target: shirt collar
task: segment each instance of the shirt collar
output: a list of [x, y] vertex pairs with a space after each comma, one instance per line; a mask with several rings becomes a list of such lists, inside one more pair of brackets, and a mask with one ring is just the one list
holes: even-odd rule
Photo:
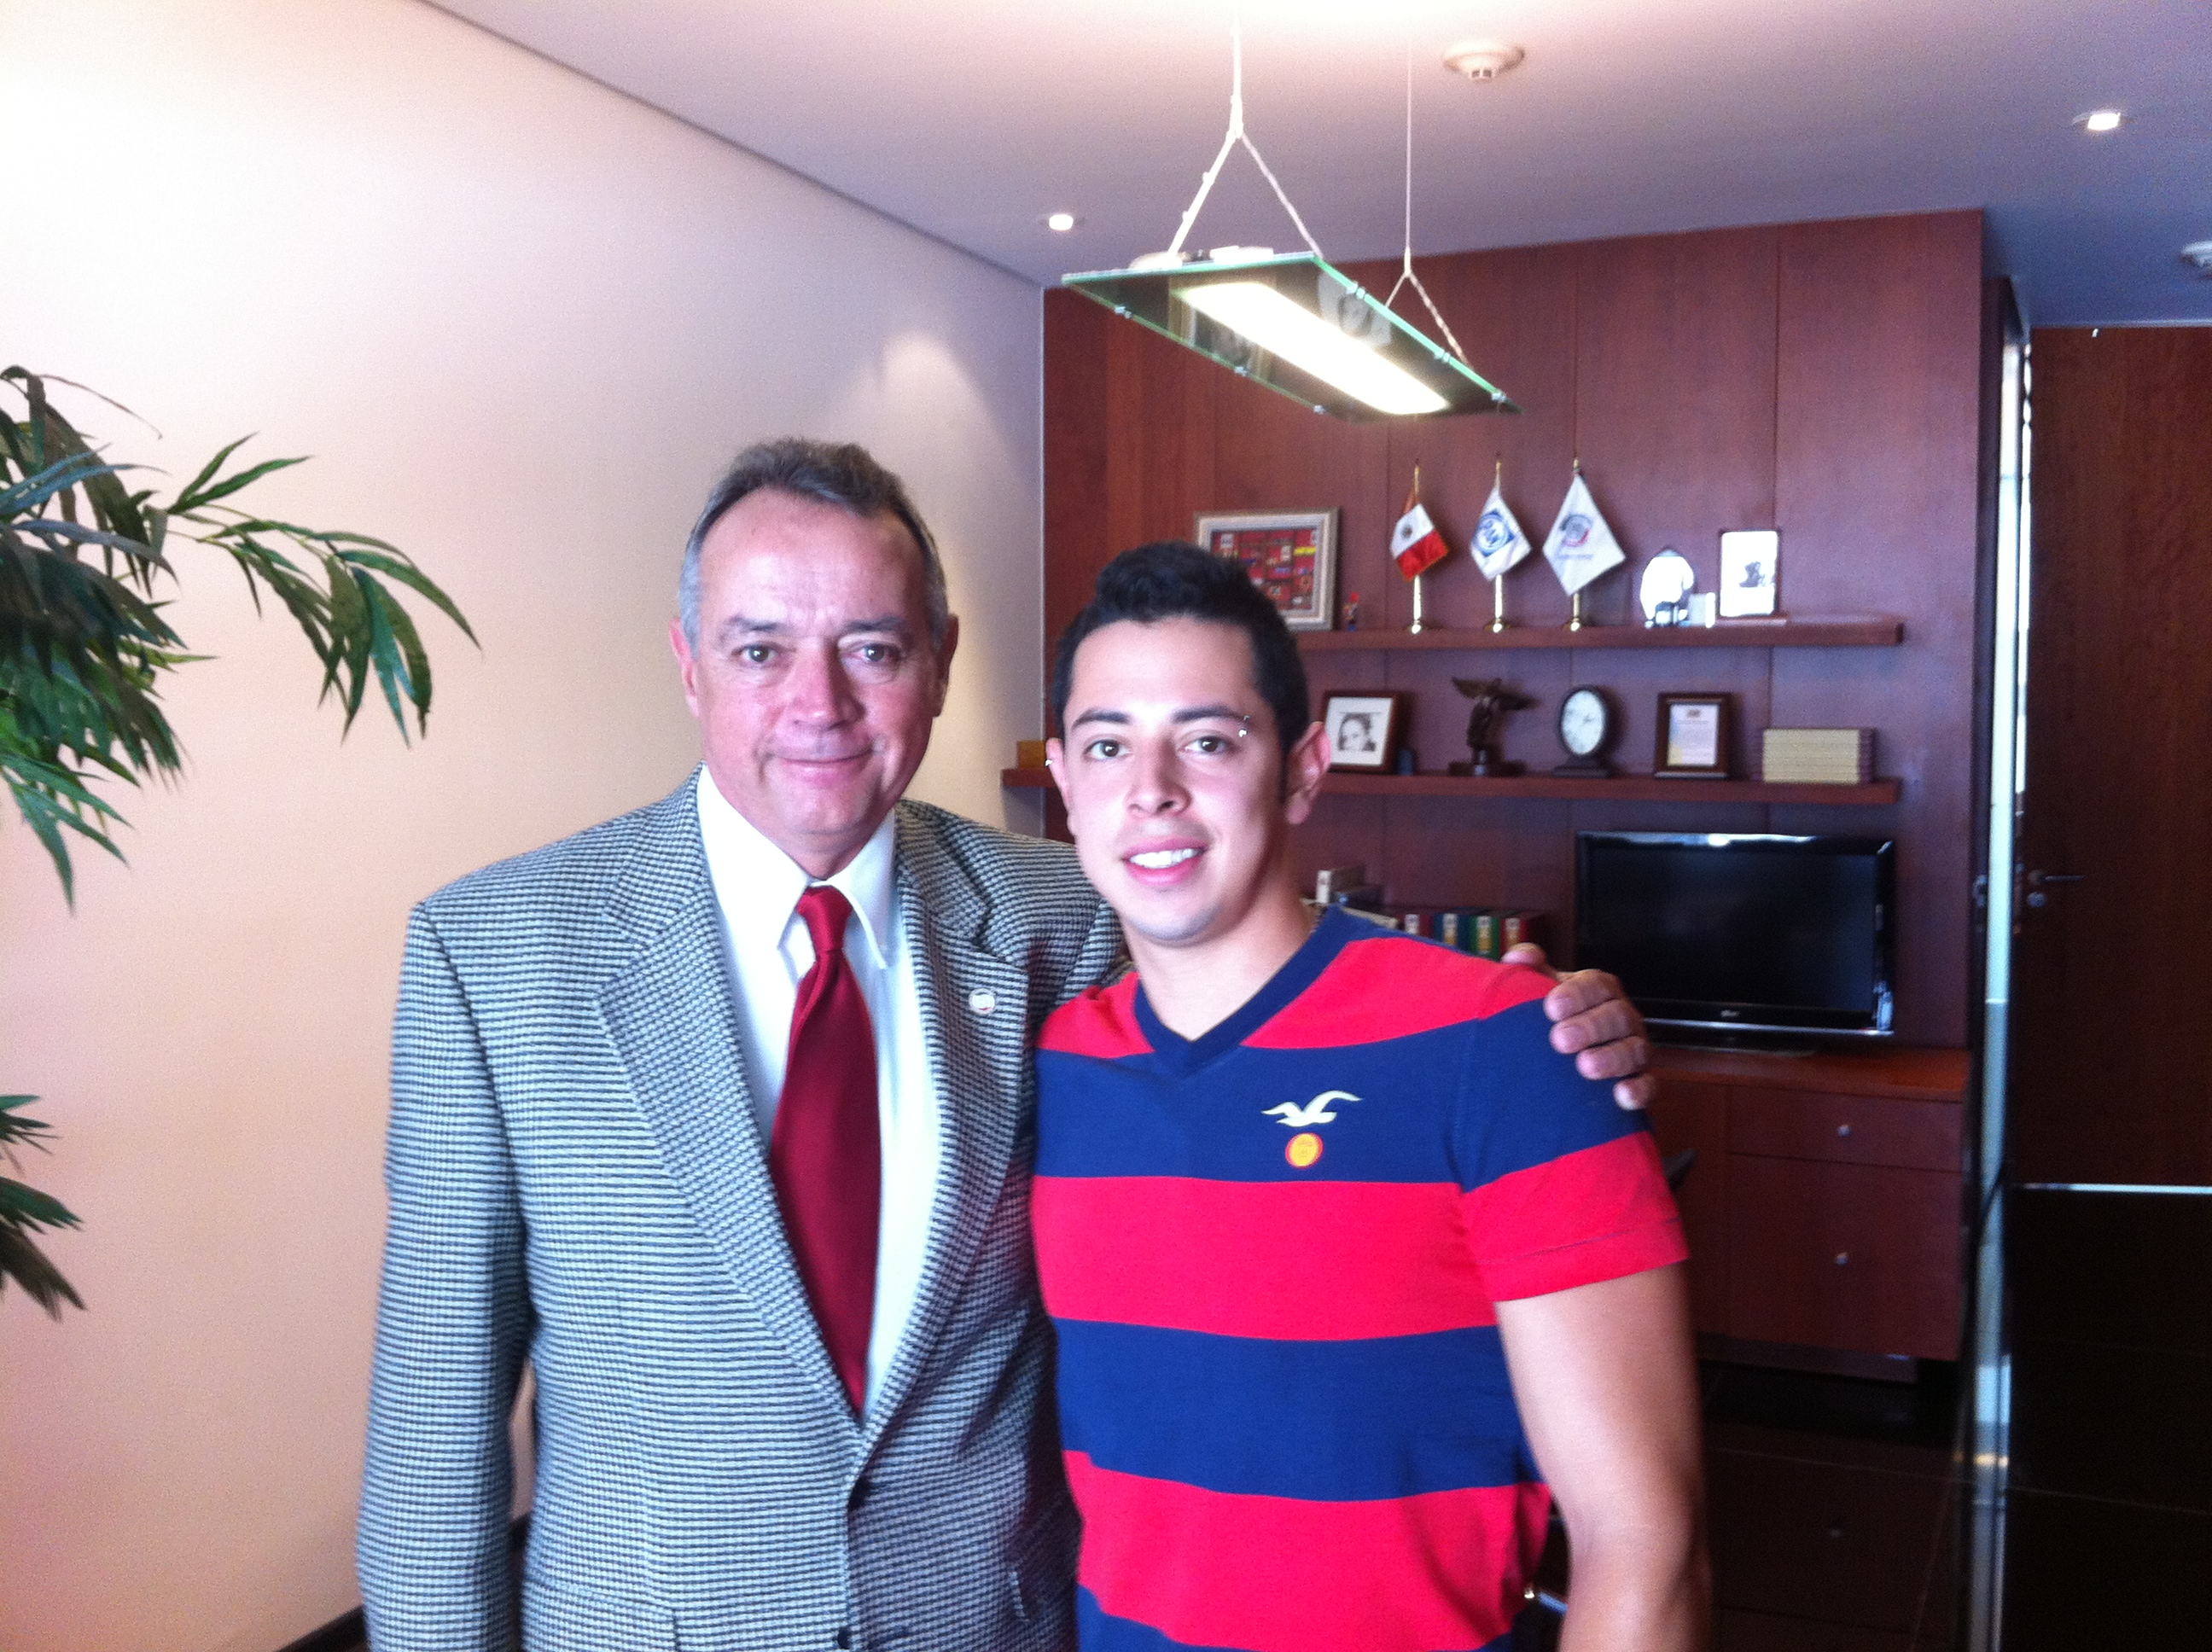
[[[780, 944], [802, 894], [814, 879], [725, 798], [702, 763], [696, 778], [697, 805], [702, 843], [726, 921], [735, 932], [772, 947]], [[852, 861], [824, 881], [844, 895], [853, 907], [878, 967], [890, 967], [895, 884], [896, 814], [886, 817]]]

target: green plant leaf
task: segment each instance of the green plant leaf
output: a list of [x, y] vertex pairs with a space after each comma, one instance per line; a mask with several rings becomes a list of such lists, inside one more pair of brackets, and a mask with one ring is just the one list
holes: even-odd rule
[[0, 1218], [0, 1286], [12, 1279], [40, 1307], [58, 1321], [64, 1302], [82, 1310], [85, 1307], [81, 1297], [23, 1230]]

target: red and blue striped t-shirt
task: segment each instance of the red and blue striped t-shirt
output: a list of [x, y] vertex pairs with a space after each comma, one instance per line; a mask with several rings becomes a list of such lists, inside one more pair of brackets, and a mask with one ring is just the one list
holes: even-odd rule
[[1133, 975], [1063, 1005], [1042, 1032], [1034, 1224], [1043, 1296], [1058, 1332], [1060, 1410], [1066, 1468], [1085, 1523], [1077, 1612], [1085, 1652], [1229, 1649], [1249, 1652], [1468, 1652], [1506, 1637], [1544, 1538], [1549, 1504], [1512, 1398], [1493, 1304], [1620, 1277], [1682, 1260], [1686, 1250], [1648, 1131], [1548, 1046], [1544, 979], [1335, 914], [1237, 1013], [1194, 1042], [1161, 1025]]

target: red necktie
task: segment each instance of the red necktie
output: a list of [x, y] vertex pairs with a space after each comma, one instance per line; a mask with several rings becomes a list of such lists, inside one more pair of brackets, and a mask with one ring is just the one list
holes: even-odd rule
[[843, 937], [853, 910], [843, 894], [825, 884], [808, 887], [796, 907], [812, 938], [816, 962], [799, 983], [791, 1029], [785, 1080], [773, 1127], [769, 1165], [788, 1238], [828, 1353], [858, 1415], [865, 1411], [876, 1271], [881, 1175], [876, 1047], [867, 1006], [843, 951]]

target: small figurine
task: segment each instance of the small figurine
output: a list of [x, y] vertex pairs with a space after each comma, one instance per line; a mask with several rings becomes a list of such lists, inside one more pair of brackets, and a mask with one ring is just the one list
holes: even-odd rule
[[1359, 626], [1362, 598], [1358, 592], [1349, 593], [1346, 599], [1343, 620], [1343, 629], [1348, 631], [1356, 631]]
[[1504, 679], [1474, 680], [1453, 678], [1455, 689], [1472, 701], [1467, 737], [1471, 760], [1449, 764], [1451, 774], [1477, 777], [1500, 777], [1520, 774], [1522, 765], [1499, 758], [1495, 746], [1504, 717], [1510, 712], [1532, 707], [1538, 701], [1508, 687]]

